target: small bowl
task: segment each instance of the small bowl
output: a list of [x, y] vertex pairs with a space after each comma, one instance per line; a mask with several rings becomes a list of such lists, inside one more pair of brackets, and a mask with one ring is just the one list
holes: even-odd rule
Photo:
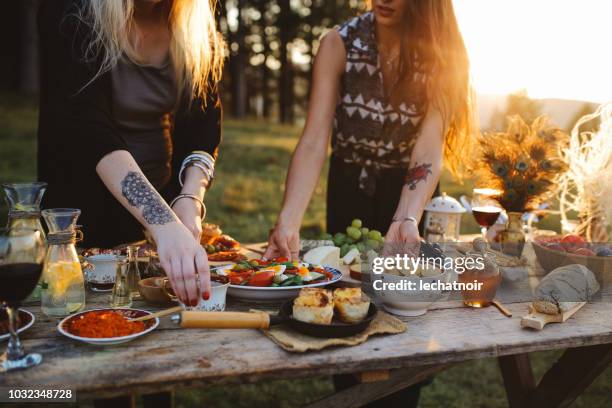
[[200, 296], [198, 306], [188, 306], [184, 304], [174, 295], [169, 292], [172, 288], [169, 282], [168, 278], [161, 278], [163, 281], [162, 289], [171, 299], [179, 302], [179, 304], [183, 306], [185, 310], [210, 311], [224, 311], [226, 306], [226, 299], [229, 283], [223, 283], [211, 281], [211, 297], [207, 300], [203, 300]]
[[[169, 283], [166, 278], [160, 277], [150, 277], [152, 278], [141, 279], [138, 283], [138, 289], [141, 296], [145, 301], [155, 304], [167, 304], [176, 302], [173, 299], [174, 293]], [[164, 285], [166, 285], [166, 290], [164, 290]]]
[[419, 281], [429, 282], [430, 283], [439, 281], [444, 282], [449, 282], [451, 276], [450, 271], [447, 270], [438, 275], [429, 277], [409, 276], [401, 276], [389, 274], [378, 275], [380, 278], [373, 275], [373, 280], [380, 279], [384, 282], [391, 283], [398, 283], [402, 281], [414, 281], [416, 285], [416, 290], [397, 290], [375, 291], [377, 297], [382, 301], [384, 309], [393, 314], [403, 316], [413, 317], [425, 314], [433, 303], [444, 298], [450, 292], [441, 290], [431, 291], [418, 289]]

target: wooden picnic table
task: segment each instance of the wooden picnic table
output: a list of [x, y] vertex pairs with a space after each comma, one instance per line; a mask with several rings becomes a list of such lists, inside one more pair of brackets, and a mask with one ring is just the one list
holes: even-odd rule
[[[214, 384], [248, 383], [271, 379], [343, 374], [355, 374], [361, 381], [351, 388], [341, 391], [312, 404], [317, 407], [355, 407], [420, 381], [458, 362], [489, 357], [498, 357], [510, 407], [550, 407], [567, 406], [612, 362], [612, 308], [608, 302], [589, 303], [564, 324], [553, 324], [538, 332], [520, 328], [520, 317], [527, 312], [528, 301], [519, 300], [505, 305], [513, 314], [512, 318], [505, 317], [494, 307], [475, 309], [463, 307], [460, 302], [441, 302], [423, 316], [401, 319], [407, 322], [408, 330], [398, 335], [372, 337], [361, 345], [300, 354], [286, 352], [256, 330], [187, 330], [178, 328], [167, 318], [162, 318], [159, 328], [150, 334], [126, 344], [109, 347], [98, 347], [77, 342], [61, 336], [56, 330], [57, 320], [42, 316], [39, 307], [25, 307], [36, 315], [36, 324], [21, 335], [26, 350], [43, 354], [43, 364], [31, 369], [0, 374], [0, 386], [61, 386], [75, 389], [79, 399], [104, 398], [133, 393], [151, 393], [181, 387], [197, 387]], [[537, 385], [531, 370], [528, 352], [567, 349]], [[109, 295], [88, 293], [87, 308], [107, 307]], [[229, 300], [228, 310], [247, 310], [251, 305]], [[159, 310], [136, 301], [133, 307]], [[533, 261], [534, 254], [528, 245], [525, 255]], [[537, 266], [529, 269], [534, 276], [542, 273]]]

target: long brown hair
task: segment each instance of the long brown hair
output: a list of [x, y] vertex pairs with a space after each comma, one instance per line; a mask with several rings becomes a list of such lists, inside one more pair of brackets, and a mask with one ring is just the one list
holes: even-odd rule
[[[401, 82], [409, 83], [415, 72], [424, 72], [427, 104], [437, 109], [442, 115], [446, 131], [444, 138], [444, 162], [453, 175], [461, 178], [468, 169], [468, 163], [473, 145], [475, 126], [474, 108], [475, 102], [470, 82], [469, 71], [469, 62], [465, 45], [457, 23], [452, 0], [406, 0], [402, 41], [400, 51], [400, 61], [398, 73]], [[404, 87], [400, 85], [390, 97], [401, 99]]]

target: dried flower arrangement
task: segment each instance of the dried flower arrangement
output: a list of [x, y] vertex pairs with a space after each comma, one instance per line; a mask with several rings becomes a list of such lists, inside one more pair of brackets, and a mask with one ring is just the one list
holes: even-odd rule
[[[559, 198], [561, 215], [563, 220], [567, 220], [568, 213], [573, 210], [580, 216], [580, 224], [577, 230], [590, 241], [603, 242], [608, 240], [608, 232], [612, 226], [612, 102], [600, 106], [597, 111], [580, 119], [572, 130], [567, 147], [562, 150], [562, 158], [569, 170], [559, 179]], [[596, 119], [600, 119], [600, 125], [597, 131], [580, 132], [581, 126]]]
[[534, 210], [542, 203], [553, 197], [557, 187], [557, 180], [565, 172], [567, 167], [560, 157], [560, 150], [567, 144], [567, 135], [560, 129], [549, 125], [545, 117], [537, 117], [531, 125], [526, 124], [520, 116], [516, 115], [509, 118], [509, 124], [506, 132], [486, 132], [480, 137], [479, 150], [475, 168], [478, 185], [499, 190], [502, 194], [497, 198], [500, 204], [507, 212], [522, 212]]

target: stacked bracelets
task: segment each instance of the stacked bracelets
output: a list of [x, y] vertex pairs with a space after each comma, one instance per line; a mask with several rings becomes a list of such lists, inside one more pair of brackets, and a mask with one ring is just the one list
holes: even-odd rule
[[[209, 153], [202, 151], [194, 151], [183, 160], [179, 174], [179, 182], [181, 187], [183, 187], [183, 175], [185, 168], [193, 166], [199, 168], [203, 173], [207, 181], [207, 186], [210, 187], [214, 177], [214, 172], [215, 160]], [[190, 198], [201, 204], [201, 218], [204, 219], [206, 214], [206, 208], [203, 201], [199, 196], [191, 194], [180, 194], [170, 202], [171, 209], [177, 201], [183, 198]]]
[[209, 153], [202, 151], [194, 151], [183, 160], [179, 174], [179, 182], [182, 188], [183, 184], [183, 173], [185, 168], [193, 166], [199, 168], [204, 174], [210, 187], [214, 178], [214, 172], [215, 160]]

